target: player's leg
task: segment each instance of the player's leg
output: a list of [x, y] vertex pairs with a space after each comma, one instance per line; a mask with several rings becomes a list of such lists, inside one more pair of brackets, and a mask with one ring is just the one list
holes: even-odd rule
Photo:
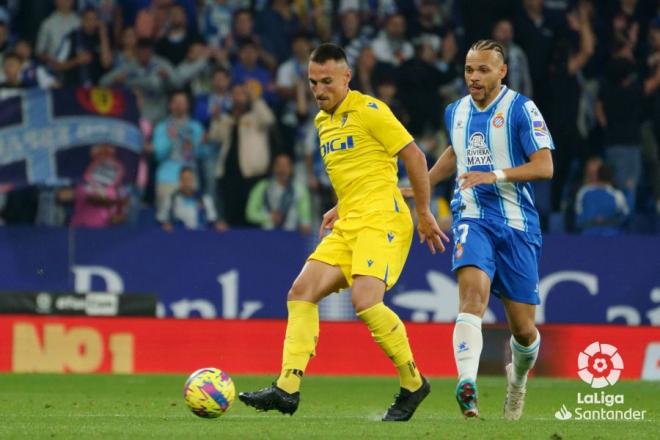
[[478, 417], [476, 380], [483, 343], [481, 328], [482, 318], [487, 306], [493, 277], [495, 273], [495, 251], [492, 227], [488, 222], [482, 220], [462, 219], [453, 225], [454, 247], [452, 258], [452, 269], [457, 275], [459, 287], [459, 309], [453, 333], [453, 349], [458, 375], [458, 384], [456, 388], [456, 399], [460, 409], [465, 417]]
[[512, 362], [506, 366], [507, 382], [507, 394], [504, 406], [504, 417], [511, 420], [517, 420], [522, 417], [528, 372], [533, 368], [538, 357], [541, 339], [540, 334], [534, 323], [536, 305], [532, 304], [519, 303], [502, 297], [511, 334], [510, 344], [512, 355]]
[[368, 327], [375, 341], [392, 361], [398, 372], [401, 391], [395, 401], [390, 407], [383, 418], [384, 421], [405, 421], [410, 419], [421, 402], [430, 393], [430, 385], [419, 373], [412, 354], [404, 324], [395, 312], [385, 305], [383, 301], [386, 285], [383, 280], [372, 276], [357, 275], [353, 277], [352, 292], [352, 302], [358, 316]]
[[336, 292], [347, 286], [347, 281], [341, 269], [323, 262], [314, 260], [309, 260], [293, 283], [287, 297], [288, 320], [283, 350], [283, 358], [282, 371], [277, 381], [277, 386], [287, 392], [292, 393], [299, 391], [300, 383], [308, 362], [315, 354], [315, 349], [319, 334], [319, 323], [318, 302], [329, 294]]
[[532, 234], [506, 227], [502, 232], [500, 241], [497, 248], [497, 275], [493, 283], [493, 293], [502, 298], [512, 336], [510, 342], [512, 353], [512, 362], [506, 366], [507, 378], [507, 394], [504, 406], [504, 415], [506, 419], [517, 420], [522, 416], [526, 391], [527, 374], [534, 365], [538, 356], [541, 339], [534, 322], [536, 305], [540, 303], [538, 292], [538, 265], [541, 243], [540, 234]]
[[418, 406], [430, 391], [430, 385], [419, 373], [410, 348], [404, 324], [397, 315], [383, 303], [384, 292], [396, 283], [403, 269], [411, 245], [413, 230], [412, 220], [408, 212], [396, 212], [386, 213], [380, 212], [369, 217], [362, 219], [356, 231], [357, 240], [354, 249], [351, 268], [352, 280], [352, 302], [358, 316], [368, 327], [375, 341], [392, 361], [399, 374], [400, 394], [382, 419], [388, 421], [404, 421], [410, 419]]
[[301, 272], [292, 285], [287, 298], [288, 317], [287, 326], [283, 349], [282, 371], [276, 382], [272, 386], [253, 392], [244, 392], [239, 394], [239, 399], [248, 405], [262, 411], [275, 409], [283, 413], [293, 414], [298, 407], [300, 383], [309, 360], [314, 356], [319, 334], [319, 327], [318, 302], [326, 296], [347, 286], [346, 277], [340, 268], [317, 260], [308, 260]]
[[353, 281], [352, 292], [352, 302], [358, 316], [368, 327], [375, 341], [392, 361], [399, 372], [400, 387], [413, 392], [422, 386], [422, 380], [413, 358], [404, 324], [396, 314], [382, 302], [386, 286], [382, 280], [369, 276], [356, 276]]
[[456, 398], [465, 417], [473, 417], [478, 416], [477, 401], [477, 390], [476, 383], [481, 352], [483, 347], [482, 324], [482, 319], [487, 307], [491, 285], [491, 280], [488, 274], [478, 267], [472, 266], [464, 266], [457, 270], [459, 289], [459, 311], [456, 321], [453, 334], [453, 346], [456, 365], [458, 373], [458, 383], [456, 391]]

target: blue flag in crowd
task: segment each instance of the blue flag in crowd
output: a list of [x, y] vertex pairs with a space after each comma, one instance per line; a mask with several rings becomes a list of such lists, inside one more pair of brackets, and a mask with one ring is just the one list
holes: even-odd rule
[[80, 87], [49, 90], [31, 89], [20, 94], [0, 101], [0, 183], [52, 184], [80, 179], [90, 161], [90, 148], [96, 145], [111, 145], [116, 147], [115, 157], [125, 166], [125, 182], [135, 181], [143, 139], [139, 127], [139, 113], [134, 95], [126, 91], [113, 89]]

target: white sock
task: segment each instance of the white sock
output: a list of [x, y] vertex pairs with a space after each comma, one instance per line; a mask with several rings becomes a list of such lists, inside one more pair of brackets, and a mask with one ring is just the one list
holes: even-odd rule
[[537, 329], [537, 337], [527, 348], [518, 343], [513, 336], [511, 336], [510, 343], [512, 354], [512, 360], [514, 377], [513, 378], [515, 384], [521, 387], [526, 385], [528, 372], [533, 368], [538, 356], [541, 339], [540, 334]]
[[482, 319], [475, 315], [467, 313], [459, 313], [456, 320], [453, 335], [453, 345], [456, 364], [459, 377], [459, 381], [465, 379], [476, 380], [483, 343], [481, 328]]

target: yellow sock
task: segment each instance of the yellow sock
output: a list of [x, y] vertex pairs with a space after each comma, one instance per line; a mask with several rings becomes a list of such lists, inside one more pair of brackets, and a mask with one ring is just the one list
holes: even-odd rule
[[282, 371], [276, 383], [277, 387], [289, 393], [299, 392], [301, 380], [308, 362], [315, 354], [315, 349], [319, 333], [319, 317], [317, 304], [304, 301], [289, 301], [287, 305], [288, 311], [288, 319], [283, 351], [283, 358]]
[[415, 364], [408, 340], [404, 324], [396, 314], [381, 302], [369, 308], [358, 313], [358, 317], [366, 324], [371, 332], [374, 339], [392, 361], [396, 367], [399, 374], [400, 386], [411, 391], [416, 391], [422, 384], [421, 376]]

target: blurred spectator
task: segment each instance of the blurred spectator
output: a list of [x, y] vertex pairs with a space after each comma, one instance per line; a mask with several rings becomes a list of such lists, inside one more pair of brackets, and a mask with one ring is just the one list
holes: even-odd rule
[[418, 2], [417, 13], [409, 24], [408, 29], [408, 34], [411, 39], [413, 39], [428, 35], [433, 36], [438, 36], [442, 34], [443, 30], [441, 25], [440, 2], [437, 0], [420, 0]]
[[231, 226], [247, 226], [245, 214], [248, 195], [256, 180], [266, 174], [270, 160], [269, 131], [275, 121], [273, 113], [262, 99], [257, 95], [255, 90], [244, 84], [237, 84], [232, 87], [232, 102], [231, 111], [223, 113], [213, 119], [209, 134], [209, 140], [219, 143], [220, 151], [216, 171], [220, 217]]
[[[591, 235], [612, 236], [621, 233], [621, 227], [628, 215], [629, 211], [625, 196], [621, 191], [612, 187], [612, 171], [600, 162], [595, 176], [589, 176], [584, 185], [577, 194], [575, 210], [577, 215], [576, 224], [583, 234]], [[594, 163], [598, 163], [599, 159], [588, 161], [587, 167], [594, 168]]]
[[367, 24], [362, 25], [360, 21], [360, 16], [356, 10], [347, 10], [342, 12], [339, 18], [340, 27], [338, 32], [333, 35], [332, 41], [344, 48], [349, 66], [354, 69], [358, 59], [364, 47], [370, 44], [374, 32], [372, 27]]
[[442, 116], [441, 102], [438, 95], [440, 84], [440, 73], [434, 64], [436, 60], [439, 47], [439, 42], [437, 38], [424, 37], [420, 39], [419, 43], [416, 48], [416, 54], [414, 58], [403, 63], [400, 68], [399, 81], [403, 103], [410, 116], [410, 123], [408, 127], [413, 136], [418, 136], [438, 129]]
[[124, 24], [121, 5], [122, 0], [77, 0], [78, 4], [78, 11], [81, 13], [90, 8], [95, 10], [100, 21], [107, 27], [109, 35], [113, 41], [118, 41], [120, 38]]
[[634, 208], [637, 188], [641, 175], [642, 170], [640, 146], [640, 126], [642, 119], [643, 89], [637, 74], [631, 46], [620, 42], [607, 68], [605, 78], [600, 88], [598, 101], [596, 105], [596, 114], [599, 123], [603, 130], [603, 143], [607, 164], [613, 169], [615, 185], [626, 192], [629, 207]]
[[271, 104], [274, 100], [274, 85], [271, 74], [268, 70], [259, 64], [259, 50], [256, 42], [247, 40], [243, 43], [239, 50], [239, 61], [233, 66], [232, 75], [232, 79], [237, 83], [245, 84], [250, 89], [250, 93], [257, 97], [261, 97]]
[[555, 32], [554, 26], [549, 21], [544, 12], [543, 5], [543, 0], [522, 0], [523, 8], [514, 23], [515, 39], [527, 56], [533, 87], [533, 95], [528, 97], [533, 98], [538, 107], [543, 111], [552, 96], [548, 89], [549, 79], [548, 67], [550, 63]]
[[185, 59], [191, 46], [197, 43], [203, 44], [202, 38], [194, 32], [188, 30], [186, 12], [182, 6], [175, 5], [170, 8], [170, 15], [169, 24], [164, 36], [159, 39], [155, 46], [155, 52], [162, 57], [168, 60], [172, 65], [177, 66]]
[[114, 20], [120, 15], [119, 0], [77, 0], [78, 6], [78, 11], [81, 13], [89, 9], [94, 9], [97, 13], [98, 18], [107, 25], [111, 25]]
[[394, 76], [394, 70], [391, 65], [384, 63], [378, 62], [371, 46], [365, 46], [360, 53], [349, 85], [351, 89], [356, 90], [368, 95], [375, 96], [376, 92], [375, 84], [384, 76]]
[[67, 202], [74, 201], [73, 212], [70, 224], [75, 227], [103, 228], [126, 221], [128, 212], [128, 191], [123, 181], [125, 170], [123, 164], [115, 158], [115, 147], [103, 144], [92, 147], [90, 154], [91, 160], [85, 171], [82, 181], [76, 185], [73, 190], [64, 189], [59, 191], [58, 196], [59, 202]]
[[276, 83], [278, 94], [284, 99], [291, 99], [295, 97], [295, 89], [297, 82], [302, 80], [306, 82], [307, 74], [307, 67], [309, 60], [309, 56], [311, 49], [311, 43], [306, 34], [298, 34], [293, 38], [292, 47], [293, 55], [278, 67]]
[[[193, 118], [202, 123], [206, 130], [208, 130], [212, 119], [231, 109], [231, 77], [226, 69], [219, 67], [214, 70], [212, 76], [210, 93], [201, 94], [196, 97], [193, 113]], [[215, 187], [215, 171], [218, 154], [218, 145], [208, 141], [208, 133], [205, 133], [205, 146], [208, 156], [203, 162], [201, 166], [201, 177], [200, 186], [206, 192], [212, 192]]]
[[292, 6], [301, 22], [301, 28], [314, 33], [319, 41], [329, 41], [332, 36], [332, 27], [335, 15], [334, 12], [334, 6], [332, 2], [327, 0], [299, 0], [291, 2]]
[[155, 181], [156, 185], [156, 205], [158, 215], [162, 217], [168, 205], [168, 200], [177, 188], [181, 168], [185, 166], [193, 168], [197, 166], [197, 160], [203, 157], [202, 140], [204, 129], [200, 123], [190, 118], [188, 95], [184, 92], [178, 91], [172, 94], [169, 103], [170, 116], [155, 127], [153, 141], [155, 158], [158, 164]]
[[398, 2], [395, 0], [381, 0], [377, 1], [361, 0], [340, 0], [338, 11], [342, 13], [348, 10], [355, 10], [359, 11], [364, 22], [374, 22], [380, 24], [388, 17], [395, 13], [399, 12], [398, 3], [406, 3], [404, 2]]
[[492, 38], [501, 44], [505, 49], [506, 61], [508, 68], [507, 76], [506, 80], [509, 88], [529, 97], [533, 97], [533, 88], [527, 58], [524, 52], [518, 45], [513, 42], [514, 33], [513, 32], [513, 26], [510, 20], [506, 19], [502, 19], [497, 21], [493, 29]]
[[58, 82], [51, 72], [33, 58], [32, 51], [32, 47], [27, 40], [18, 40], [14, 47], [16, 54], [21, 58], [21, 75], [25, 84], [29, 87], [37, 86], [43, 88], [47, 88], [59, 86]]
[[180, 169], [178, 187], [168, 200], [165, 208], [159, 213], [157, 218], [163, 229], [169, 232], [178, 226], [192, 230], [203, 230], [211, 226], [220, 231], [224, 231], [228, 228], [224, 222], [218, 221], [217, 212], [212, 197], [197, 190], [197, 177], [193, 169], [188, 167], [184, 167]]
[[[284, 138], [282, 144], [286, 146], [294, 146], [297, 139], [298, 131], [308, 118], [313, 116], [308, 109], [314, 107], [315, 100], [309, 89], [307, 79], [307, 69], [311, 48], [311, 44], [306, 34], [298, 34], [293, 41], [293, 56], [279, 66], [277, 73], [276, 86], [279, 98], [282, 103], [280, 120], [283, 128], [282, 133]], [[298, 98], [299, 89], [303, 93], [299, 98], [307, 102], [301, 103]], [[287, 153], [294, 155], [293, 150], [288, 150]]]
[[293, 37], [301, 31], [301, 26], [299, 18], [295, 13], [290, 0], [271, 0], [270, 5], [257, 16], [257, 24], [256, 29], [261, 39], [261, 44], [262, 48], [274, 56], [278, 63], [283, 62], [291, 56], [291, 46]]
[[136, 51], [136, 59], [118, 66], [101, 79], [100, 84], [104, 86], [121, 85], [128, 87], [138, 95], [139, 99], [141, 115], [145, 118], [154, 123], [165, 117], [167, 105], [167, 93], [178, 86], [179, 81], [173, 68], [167, 60], [153, 54], [153, 44], [150, 40], [140, 39], [137, 44]]
[[569, 188], [577, 184], [580, 164], [588, 155], [586, 143], [578, 128], [579, 110], [582, 91], [582, 70], [587, 64], [595, 49], [595, 40], [590, 19], [590, 3], [583, 1], [565, 15], [569, 28], [563, 32], [557, 34], [549, 69], [550, 83], [544, 88], [551, 91], [551, 98], [544, 112], [552, 132], [555, 144], [555, 171], [551, 189], [551, 203], [554, 210], [564, 209], [568, 206]]
[[390, 109], [397, 118], [400, 121], [407, 127], [411, 126], [411, 119], [407, 109], [402, 105], [399, 99], [400, 95], [395, 79], [387, 76], [379, 80], [379, 81], [376, 85], [376, 93], [375, 97], [384, 102]]
[[101, 77], [112, 65], [113, 59], [107, 25], [99, 20], [95, 9], [86, 9], [82, 14], [82, 22], [80, 28], [74, 30], [65, 37], [57, 53], [54, 69], [62, 74], [62, 84], [72, 86], [82, 85], [87, 86], [98, 84]]
[[[440, 94], [442, 98], [442, 105], [445, 106], [451, 102], [460, 98], [465, 95], [464, 66], [464, 60], [459, 58], [458, 44], [454, 31], [447, 31], [442, 38], [439, 57], [436, 59], [435, 64], [440, 73]], [[445, 118], [440, 118], [443, 122]]]
[[9, 51], [11, 46], [10, 37], [10, 30], [8, 21], [3, 21], [0, 16], [0, 62], [2, 62], [2, 56]]
[[114, 66], [117, 66], [127, 64], [136, 61], [137, 41], [138, 43], [137, 35], [133, 27], [127, 27], [122, 30], [119, 49], [115, 54]]
[[644, 82], [644, 90], [645, 94], [648, 98], [649, 111], [648, 116], [648, 120], [642, 128], [642, 158], [648, 172], [648, 176], [652, 186], [655, 199], [657, 212], [660, 213], [660, 142], [657, 141], [660, 139], [660, 20], [656, 18], [652, 22], [649, 31], [649, 54], [646, 60], [646, 76]]
[[204, 0], [202, 9], [200, 7], [199, 24], [200, 32], [208, 44], [216, 47], [220, 47], [223, 41], [231, 32], [233, 14], [237, 7], [233, 4], [238, 3], [230, 0]]
[[208, 128], [212, 119], [229, 110], [231, 106], [231, 98], [230, 93], [231, 77], [229, 73], [226, 69], [219, 67], [213, 71], [211, 82], [211, 89], [210, 93], [197, 96], [194, 107], [193, 116], [194, 118]]
[[619, 8], [612, 19], [611, 28], [611, 36], [610, 51], [618, 47], [624, 46], [631, 54], [636, 55], [641, 27], [640, 18], [637, 13], [637, 9], [639, 5], [637, 0], [619, 0]]
[[404, 17], [399, 14], [395, 14], [388, 17], [384, 29], [379, 32], [372, 44], [374, 54], [377, 60], [386, 63], [397, 66], [414, 56], [414, 49], [411, 43], [405, 39], [406, 29], [406, 23]]
[[25, 83], [24, 79], [21, 73], [21, 58], [14, 52], [9, 52], [3, 57], [2, 64], [3, 76], [4, 80], [0, 84], [0, 98], [3, 99], [13, 95], [13, 92], [8, 94], [6, 89], [19, 89], [31, 86]]
[[309, 192], [305, 186], [294, 182], [293, 177], [293, 165], [290, 157], [285, 154], [279, 154], [274, 158], [271, 177], [260, 180], [250, 192], [247, 204], [246, 216], [248, 221], [259, 226], [263, 229], [281, 229], [289, 231], [299, 231], [303, 234], [309, 234], [311, 230], [311, 209]]
[[135, 20], [135, 27], [138, 38], [145, 38], [155, 40], [162, 38], [165, 34], [169, 25], [171, 7], [175, 4], [174, 0], [151, 0], [149, 6], [143, 8], [138, 11]]
[[68, 34], [80, 25], [80, 19], [73, 8], [73, 0], [55, 0], [55, 11], [41, 24], [37, 38], [36, 51], [38, 57], [48, 65], [56, 63], [57, 52], [60, 46]]

